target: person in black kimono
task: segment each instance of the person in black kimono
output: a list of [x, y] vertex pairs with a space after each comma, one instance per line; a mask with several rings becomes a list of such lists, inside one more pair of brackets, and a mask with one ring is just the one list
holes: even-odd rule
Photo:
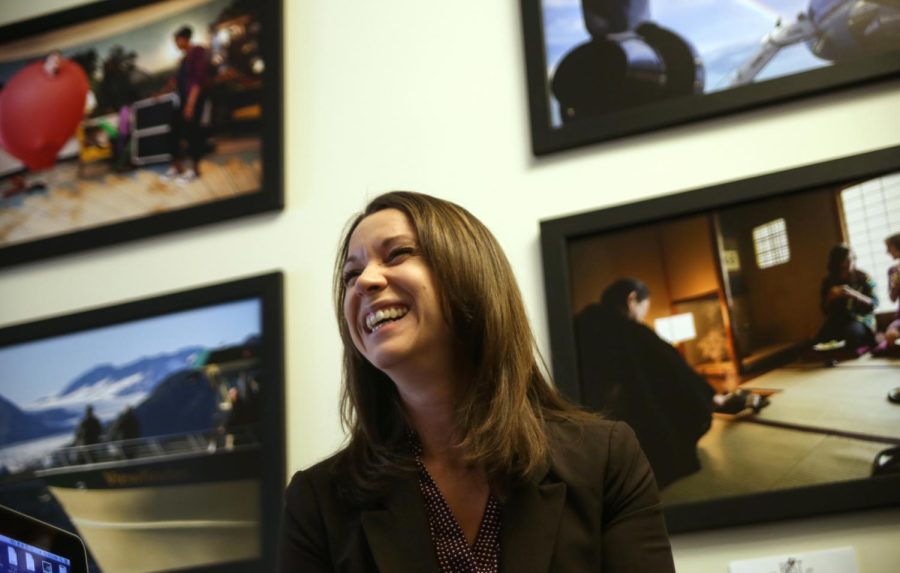
[[649, 290], [643, 282], [634, 278], [624, 278], [616, 281], [606, 288], [599, 303], [593, 303], [577, 314], [575, 321], [582, 403], [587, 407], [629, 424], [634, 430], [655, 474], [659, 489], [700, 469], [696, 448], [697, 441], [710, 429], [714, 402], [714, 391], [707, 382], [690, 367], [676, 350], [642, 322], [649, 308]]

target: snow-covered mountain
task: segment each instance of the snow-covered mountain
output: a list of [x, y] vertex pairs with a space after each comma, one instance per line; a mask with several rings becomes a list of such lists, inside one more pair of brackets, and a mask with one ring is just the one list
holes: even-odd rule
[[55, 412], [58, 421], [60, 410], [71, 413], [71, 427], [74, 427], [87, 405], [92, 405], [97, 416], [102, 421], [112, 420], [128, 405], [137, 406], [164, 380], [173, 373], [190, 368], [196, 355], [205, 349], [201, 347], [188, 347], [173, 353], [143, 358], [122, 366], [99, 365], [80, 375], [58, 392], [41, 398], [30, 404], [23, 406], [23, 410], [38, 417], [45, 413]]

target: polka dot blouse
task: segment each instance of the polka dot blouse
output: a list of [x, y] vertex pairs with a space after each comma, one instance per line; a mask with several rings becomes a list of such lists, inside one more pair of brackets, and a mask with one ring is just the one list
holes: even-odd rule
[[470, 548], [463, 532], [438, 488], [431, 477], [421, 459], [422, 449], [417, 436], [410, 432], [410, 443], [413, 450], [418, 471], [419, 485], [424, 497], [431, 536], [440, 569], [444, 573], [499, 573], [499, 563], [501, 519], [501, 506], [496, 496], [490, 493], [474, 544]]

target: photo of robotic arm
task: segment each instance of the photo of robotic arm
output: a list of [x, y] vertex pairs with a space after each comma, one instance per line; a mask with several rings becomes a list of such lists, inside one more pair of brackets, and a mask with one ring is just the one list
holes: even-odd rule
[[807, 11], [799, 13], [793, 21], [786, 23], [777, 21], [774, 29], [763, 38], [758, 52], [737, 70], [728, 87], [735, 87], [753, 82], [762, 69], [784, 48], [804, 41], [811, 53], [826, 61], [837, 62], [864, 55], [900, 49], [900, 0], [810, 0]]
[[[690, 38], [651, 20], [650, 0], [581, 0], [584, 25], [591, 38], [567, 52], [551, 74], [550, 89], [559, 105], [559, 117], [563, 123], [655, 102], [720, 89], [706, 86], [704, 64]], [[786, 47], [803, 44], [814, 57], [826, 62], [842, 62], [858, 57], [900, 50], [900, 0], [809, 0], [805, 9], [792, 18], [778, 18], [773, 29], [760, 39], [759, 47], [730, 74], [725, 87], [733, 88], [756, 82], [764, 68]], [[709, 26], [726, 26], [730, 24], [712, 21]]]
[[679, 35], [650, 21], [649, 0], [581, 0], [585, 25], [591, 37], [589, 41], [574, 48], [562, 58], [552, 77], [551, 89], [560, 107], [560, 118], [566, 123], [586, 117], [668, 98], [703, 92], [704, 82], [703, 66], [693, 46]]

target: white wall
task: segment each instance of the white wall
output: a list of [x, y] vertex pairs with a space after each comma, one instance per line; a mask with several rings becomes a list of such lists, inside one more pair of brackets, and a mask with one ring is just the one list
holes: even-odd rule
[[[324, 1], [285, 1], [286, 209], [282, 214], [260, 216], [0, 271], [0, 326], [276, 269], [286, 271], [288, 465], [297, 469], [330, 453], [342, 441], [337, 415], [339, 345], [329, 296], [331, 264], [339, 234], [349, 215], [380, 191], [398, 188], [419, 190], [454, 200], [473, 211], [496, 233], [515, 267], [542, 350], [548, 352], [537, 220], [868, 151], [900, 143], [900, 82], [896, 81], [585, 148], [539, 160], [531, 156], [518, 2]], [[724, 573], [730, 560], [849, 544], [858, 548], [864, 573], [889, 573], [900, 563], [900, 508], [677, 536], [673, 540], [679, 571], [691, 573]], [[3, 1], [3, 20], [14, 21], [85, 0]]]

